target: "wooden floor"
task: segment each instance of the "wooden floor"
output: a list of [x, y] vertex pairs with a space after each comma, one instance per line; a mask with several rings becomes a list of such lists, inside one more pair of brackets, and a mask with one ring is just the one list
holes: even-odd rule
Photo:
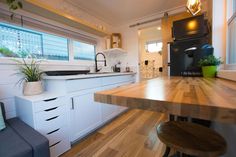
[[114, 120], [83, 140], [74, 145], [71, 149], [60, 157], [161, 157], [164, 149], [164, 145], [158, 140], [156, 132], [156, 126], [161, 122], [166, 120], [166, 116], [163, 114], [155, 112], [139, 110], [131, 110], [125, 113]]

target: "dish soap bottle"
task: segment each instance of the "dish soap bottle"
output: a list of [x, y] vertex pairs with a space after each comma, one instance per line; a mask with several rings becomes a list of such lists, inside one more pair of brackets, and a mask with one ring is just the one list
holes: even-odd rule
[[128, 62], [126, 65], [126, 72], [130, 72], [130, 67], [128, 66]]

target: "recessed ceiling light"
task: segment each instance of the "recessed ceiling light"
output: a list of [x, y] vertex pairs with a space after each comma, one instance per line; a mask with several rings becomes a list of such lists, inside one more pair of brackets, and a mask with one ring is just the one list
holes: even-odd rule
[[158, 28], [157, 26], [157, 30], [161, 30], [161, 29], [160, 25]]
[[141, 34], [141, 30], [139, 30], [138, 33], [139, 37]]

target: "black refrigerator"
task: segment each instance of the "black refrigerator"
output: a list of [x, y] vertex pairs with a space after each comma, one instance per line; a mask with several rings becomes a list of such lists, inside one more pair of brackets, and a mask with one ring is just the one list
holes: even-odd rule
[[173, 26], [172, 31], [173, 42], [169, 43], [168, 46], [168, 70], [170, 76], [201, 76], [202, 74], [201, 68], [197, 65], [200, 59], [213, 54], [213, 50], [212, 46], [208, 44], [209, 42], [209, 34], [208, 23], [207, 19], [205, 19], [204, 15], [199, 15], [201, 16], [195, 16], [181, 20], [173, 22]]
[[201, 68], [198, 65], [199, 60], [204, 57], [213, 54], [213, 48], [212, 46], [208, 44], [208, 39], [204, 37], [203, 38], [191, 39], [179, 41], [168, 43], [168, 56], [169, 76], [202, 76]]

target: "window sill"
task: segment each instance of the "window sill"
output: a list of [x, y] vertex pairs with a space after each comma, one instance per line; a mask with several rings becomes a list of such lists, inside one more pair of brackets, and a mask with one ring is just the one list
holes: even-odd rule
[[230, 80], [235, 81], [236, 81], [236, 70], [219, 70], [217, 74], [218, 77]]

